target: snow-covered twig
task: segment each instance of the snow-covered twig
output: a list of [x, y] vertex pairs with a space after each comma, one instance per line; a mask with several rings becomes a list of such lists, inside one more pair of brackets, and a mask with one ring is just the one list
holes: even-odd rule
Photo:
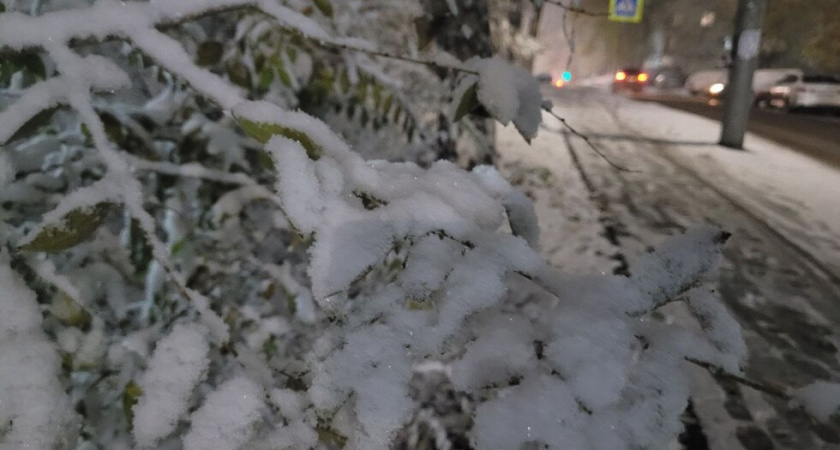
[[[134, 219], [136, 219], [152, 249], [152, 254], [185, 298], [191, 301], [217, 340], [221, 342], [227, 340], [227, 326], [211, 309], [207, 298], [187, 286], [186, 281], [169, 259], [165, 245], [157, 238], [154, 218], [144, 209], [140, 182], [133, 176], [126, 160], [115, 150], [111, 148], [103, 122], [96, 113], [91, 102], [90, 92], [98, 80], [85, 78], [90, 71], [85, 68], [92, 63], [89, 59], [82, 58], [63, 43], [53, 42], [46, 49], [57, 65], [59, 71], [67, 76], [66, 85], [67, 90], [66, 99], [70, 106], [78, 113], [90, 132], [94, 145], [103, 161], [108, 168], [108, 176], [121, 181], [110, 185], [119, 187], [119, 197]], [[114, 67], [102, 66], [99, 70], [114, 71]]]

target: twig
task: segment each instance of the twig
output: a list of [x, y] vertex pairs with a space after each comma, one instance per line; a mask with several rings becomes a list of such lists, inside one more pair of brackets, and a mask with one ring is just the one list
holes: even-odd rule
[[547, 3], [560, 7], [560, 8], [570, 12], [593, 17], [605, 17], [609, 16], [609, 12], [594, 12], [590, 11], [577, 7], [568, 5], [563, 3], [559, 0], [543, 0]]
[[[478, 75], [477, 71], [461, 66], [430, 60], [420, 59], [352, 45], [334, 40], [330, 41], [308, 35], [299, 29], [277, 22], [278, 26], [294, 34], [323, 47], [343, 50], [354, 51], [380, 57], [404, 61], [411, 63], [458, 71], [471, 74]], [[259, 4], [248, 0], [243, 0], [241, 4], [225, 5], [205, 11], [198, 15], [192, 16], [183, 16], [175, 18], [165, 18], [154, 26], [159, 32], [189, 21], [193, 21], [205, 16], [235, 11], [250, 11], [262, 13], [271, 18], [276, 19], [271, 13], [261, 10]], [[91, 37], [79, 38], [72, 38], [68, 41], [69, 47], [75, 47], [116, 40], [131, 40], [131, 36], [127, 36], [122, 33], [116, 33], [102, 38]], [[45, 50], [39, 45], [31, 45], [19, 50], [13, 50], [0, 43], [0, 57], [32, 52], [41, 52]]]
[[359, 52], [374, 56], [398, 60], [411, 63], [435, 67], [441, 69], [455, 70], [460, 72], [478, 75], [478, 71], [461, 66], [447, 64], [436, 61], [423, 59], [419, 59], [406, 56], [393, 54], [379, 50], [367, 49], [342, 43], [321, 41], [319, 44], [324, 47], [353, 51]]
[[603, 159], [612, 167], [618, 171], [623, 172], [639, 173], [641, 171], [626, 168], [615, 163], [594, 145], [591, 141], [590, 137], [578, 131], [568, 123], [566, 119], [556, 114], [549, 108], [544, 108], [544, 110], [556, 119], [574, 135], [584, 140], [585, 143], [598, 155]]
[[691, 363], [707, 370], [716, 377], [725, 378], [767, 394], [786, 401], [792, 400], [792, 396], [782, 389], [777, 387], [752, 380], [728, 372], [720, 367], [708, 362], [689, 357], [683, 359]]

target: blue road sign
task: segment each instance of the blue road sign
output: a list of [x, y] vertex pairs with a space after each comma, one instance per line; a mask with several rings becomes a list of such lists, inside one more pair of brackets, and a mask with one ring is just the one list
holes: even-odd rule
[[644, 0], [610, 0], [609, 19], [618, 22], [637, 23], [641, 21], [644, 2]]

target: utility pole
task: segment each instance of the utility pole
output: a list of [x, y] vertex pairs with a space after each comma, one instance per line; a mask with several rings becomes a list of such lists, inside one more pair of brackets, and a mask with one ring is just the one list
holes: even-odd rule
[[754, 72], [758, 65], [758, 56], [761, 39], [761, 29], [764, 12], [766, 8], [767, 0], [739, 0], [735, 21], [735, 28], [733, 36], [732, 54], [725, 99], [720, 144], [724, 146], [736, 149], [743, 149], [743, 143], [753, 99], [752, 82]]

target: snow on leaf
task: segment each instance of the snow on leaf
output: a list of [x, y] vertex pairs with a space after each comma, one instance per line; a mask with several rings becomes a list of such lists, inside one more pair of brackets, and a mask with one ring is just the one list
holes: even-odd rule
[[238, 449], [249, 440], [254, 431], [254, 426], [261, 417], [260, 411], [264, 404], [263, 400], [265, 396], [261, 387], [249, 379], [243, 376], [239, 376], [224, 383], [206, 397], [204, 404], [191, 416], [191, 427], [183, 439], [184, 450], [234, 450]]
[[75, 423], [77, 418], [59, 380], [60, 362], [58, 354], [41, 329], [42, 319], [35, 293], [28, 288], [24, 281], [10, 267], [8, 254], [4, 249], [0, 254], [0, 290], [3, 296], [0, 302], [0, 387], [0, 447], [11, 449], [23, 449], [48, 450], [56, 448], [68, 448], [75, 443]]
[[795, 391], [793, 395], [794, 399], [804, 407], [809, 414], [818, 419], [827, 423], [833, 414], [840, 414], [840, 384], [821, 381], [817, 381]]
[[729, 234], [715, 227], [705, 226], [690, 230], [683, 235], [672, 238], [655, 247], [653, 251], [639, 258], [633, 265], [635, 273], [631, 280], [651, 301], [648, 308], [658, 305], [691, 288], [705, 272], [718, 263]]
[[472, 65], [479, 73], [477, 97], [479, 102], [485, 107], [492, 117], [504, 125], [513, 122], [520, 134], [528, 141], [536, 137], [542, 118], [541, 106], [542, 98], [537, 81], [526, 70], [513, 66], [500, 58], [473, 60]]
[[261, 143], [266, 143], [272, 136], [279, 135], [298, 142], [306, 149], [307, 155], [312, 159], [317, 161], [320, 157], [321, 149], [306, 133], [299, 130], [274, 123], [257, 122], [241, 117], [235, 117], [242, 128], [247, 134]]
[[47, 224], [41, 227], [37, 234], [24, 240], [25, 241], [18, 247], [27, 251], [52, 252], [59, 252], [73, 247], [83, 242], [92, 235], [103, 222], [113, 207], [112, 203], [103, 202], [90, 206], [85, 206], [68, 212], [59, 222]]
[[133, 433], [138, 446], [142, 448], [151, 448], [161, 439], [174, 431], [181, 417], [189, 407], [193, 389], [205, 376], [210, 362], [208, 358], [209, 347], [202, 328], [193, 324], [175, 326], [169, 335], [159, 341], [151, 358], [148, 369], [139, 380], [139, 389], [142, 394], [132, 409], [134, 415], [133, 422]]

